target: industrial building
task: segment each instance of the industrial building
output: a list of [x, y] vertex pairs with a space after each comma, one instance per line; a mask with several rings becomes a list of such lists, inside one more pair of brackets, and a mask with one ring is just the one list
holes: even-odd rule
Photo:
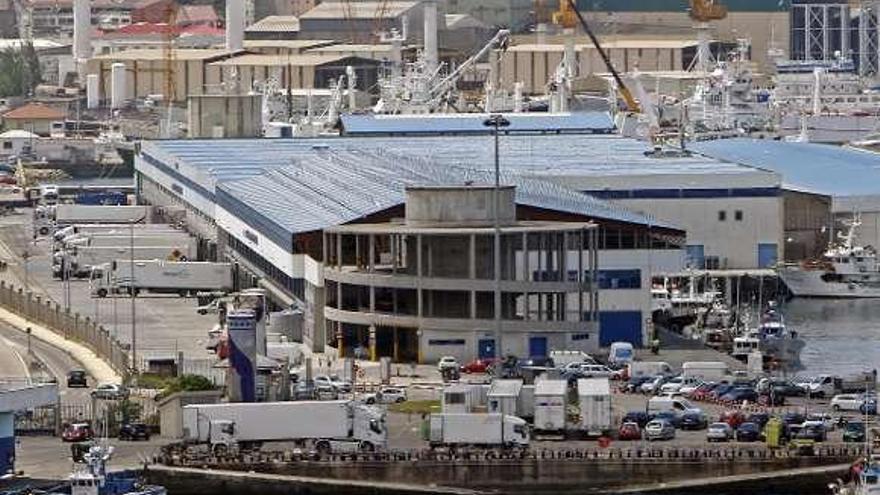
[[[219, 251], [253, 274], [280, 307], [300, 306], [305, 312], [304, 339], [317, 350], [337, 345], [335, 335], [326, 333], [324, 305], [326, 300], [323, 241], [326, 230], [354, 223], [385, 223], [405, 216], [405, 187], [492, 182], [484, 167], [491, 163], [490, 142], [477, 136], [434, 138], [341, 138], [325, 140], [265, 140], [161, 141], [145, 143], [135, 161], [140, 196], [150, 203], [184, 206], [189, 230], [216, 241]], [[650, 275], [654, 271], [677, 271], [683, 268], [684, 233], [671, 223], [641, 215], [545, 181], [526, 178], [522, 164], [553, 148], [566, 149], [570, 155], [574, 148], [607, 146], [606, 138], [585, 135], [540, 137], [528, 135], [504, 138], [505, 150], [518, 150], [519, 157], [502, 152], [502, 161], [520, 163], [520, 170], [506, 168], [504, 183], [516, 186], [517, 220], [593, 222], [597, 225], [599, 332], [582, 336], [584, 347], [598, 348], [618, 339], [642, 345], [649, 339]]]
[[[497, 355], [546, 356], [550, 349], [596, 351], [598, 296], [596, 289], [596, 224], [585, 222], [535, 221], [518, 220], [514, 186], [502, 186], [497, 193], [497, 227], [494, 186], [476, 185], [407, 187], [403, 221], [341, 225], [324, 230], [325, 323], [328, 335], [335, 338], [344, 355], [356, 348], [368, 349], [371, 359], [387, 356], [398, 362], [435, 361], [448, 354], [460, 359], [491, 358]], [[497, 234], [499, 258], [496, 262], [494, 244]]]
[[0, 386], [0, 479], [6, 480], [8, 475], [15, 473], [16, 446], [15, 431], [15, 418], [17, 414], [43, 406], [57, 406], [59, 402], [58, 386], [54, 383], [32, 383], [30, 379], [13, 379], [7, 378]]

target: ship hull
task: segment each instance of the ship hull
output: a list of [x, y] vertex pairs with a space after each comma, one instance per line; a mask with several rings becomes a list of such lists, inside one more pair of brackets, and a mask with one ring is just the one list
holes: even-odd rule
[[837, 298], [880, 298], [880, 284], [872, 285], [847, 282], [827, 282], [821, 278], [825, 272], [817, 270], [806, 270], [788, 269], [780, 271], [780, 278], [794, 297]]

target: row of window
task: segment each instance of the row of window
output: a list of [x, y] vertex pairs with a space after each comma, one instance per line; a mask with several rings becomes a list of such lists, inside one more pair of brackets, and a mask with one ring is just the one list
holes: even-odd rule
[[[607, 269], [597, 271], [597, 281], [599, 289], [605, 290], [624, 289], [641, 289], [641, 273], [639, 269]], [[533, 271], [533, 280], [546, 282], [551, 281], [560, 281], [560, 275], [558, 271]], [[577, 282], [577, 270], [568, 270], [566, 274], [566, 282]], [[590, 272], [584, 271], [584, 279], [589, 280], [590, 276]]]
[[[727, 210], [718, 210], [718, 221], [723, 222], [727, 220]], [[743, 210], [734, 210], [734, 221], [743, 221]]]

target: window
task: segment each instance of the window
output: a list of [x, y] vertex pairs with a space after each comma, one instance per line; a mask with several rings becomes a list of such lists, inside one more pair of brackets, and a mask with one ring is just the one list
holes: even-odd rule
[[447, 392], [444, 398], [446, 404], [465, 404], [465, 393], [461, 392]]
[[641, 288], [641, 272], [637, 269], [631, 270], [599, 270], [598, 275], [598, 284], [600, 289], [637, 289]]
[[465, 339], [432, 339], [428, 341], [428, 345], [435, 346], [460, 346], [465, 345]]
[[734, 215], [735, 221], [742, 221], [743, 219], [743, 214], [742, 210], [736, 210]]
[[718, 213], [718, 221], [722, 221], [720, 222], [726, 221], [726, 211], [722, 210], [721, 209]]
[[4, 141], [3, 144], [3, 149], [12, 149], [13, 145], [14, 144], [10, 141]]
[[720, 260], [718, 256], [706, 256], [705, 259], [705, 269], [712, 270], [717, 270], [721, 268]]
[[571, 337], [572, 342], [573, 341], [577, 341], [588, 340], [589, 338], [589, 334], [587, 333], [581, 333], [577, 334], [573, 334]]

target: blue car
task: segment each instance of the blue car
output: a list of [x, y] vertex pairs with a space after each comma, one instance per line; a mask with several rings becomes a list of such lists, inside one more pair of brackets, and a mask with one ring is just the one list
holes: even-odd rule
[[861, 405], [859, 410], [861, 414], [873, 415], [877, 415], [877, 398], [869, 398]]
[[758, 394], [754, 389], [748, 388], [735, 388], [720, 397], [722, 401], [735, 402], [740, 403], [746, 401], [754, 403], [758, 401]]
[[657, 420], [661, 420], [665, 421], [671, 425], [675, 428], [679, 428], [681, 420], [677, 413], [670, 411], [662, 411], [654, 414], [651, 418], [652, 421]]

